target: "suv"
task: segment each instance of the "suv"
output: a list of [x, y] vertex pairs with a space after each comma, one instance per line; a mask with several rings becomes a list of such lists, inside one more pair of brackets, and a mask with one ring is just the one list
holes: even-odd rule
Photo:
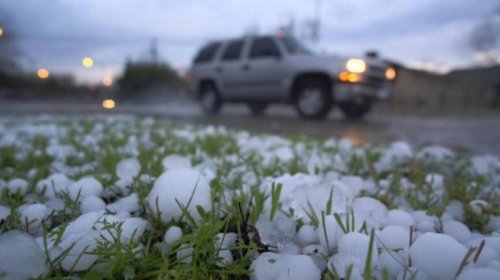
[[188, 91], [198, 99], [204, 112], [210, 114], [218, 113], [223, 103], [246, 103], [254, 114], [262, 114], [270, 103], [284, 103], [293, 104], [300, 115], [305, 118], [316, 119], [325, 118], [335, 103], [348, 118], [360, 118], [368, 112], [375, 101], [385, 99], [391, 95], [392, 83], [396, 75], [395, 70], [372, 55], [364, 58], [345, 58], [315, 55], [291, 36], [255, 36], [209, 43], [202, 48], [196, 56], [187, 77], [189, 84]]

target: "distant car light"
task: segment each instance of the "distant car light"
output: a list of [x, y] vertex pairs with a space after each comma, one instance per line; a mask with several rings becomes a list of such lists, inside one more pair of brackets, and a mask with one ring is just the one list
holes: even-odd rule
[[49, 71], [43, 68], [42, 68], [37, 71], [37, 76], [41, 79], [47, 79], [49, 76]]
[[107, 77], [102, 80], [102, 84], [107, 87], [108, 87], [112, 86], [113, 82], [113, 79], [111, 77]]
[[116, 104], [114, 100], [112, 99], [104, 99], [102, 103], [102, 107], [105, 109], [111, 109], [115, 108]]
[[366, 63], [362, 59], [352, 58], [348, 60], [346, 64], [346, 69], [351, 72], [356, 73], [362, 73], [366, 71]]
[[396, 77], [396, 71], [393, 67], [389, 67], [386, 71], [385, 73], [385, 77], [389, 80], [394, 80]]

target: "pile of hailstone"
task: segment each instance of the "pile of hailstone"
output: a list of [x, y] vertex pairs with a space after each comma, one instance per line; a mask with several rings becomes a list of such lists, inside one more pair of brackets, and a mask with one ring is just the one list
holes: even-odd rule
[[97, 117], [90, 120], [74, 119], [68, 120], [45, 116], [40, 118], [0, 119], [0, 279], [28, 279], [40, 277], [90, 277], [98, 275], [109, 278], [162, 277], [198, 278], [311, 279], [500, 279], [500, 159], [490, 155], [465, 158], [444, 147], [430, 146], [416, 151], [406, 142], [396, 142], [386, 147], [354, 147], [348, 139], [308, 140], [291, 140], [275, 136], [258, 136], [217, 127], [194, 127], [128, 117]]

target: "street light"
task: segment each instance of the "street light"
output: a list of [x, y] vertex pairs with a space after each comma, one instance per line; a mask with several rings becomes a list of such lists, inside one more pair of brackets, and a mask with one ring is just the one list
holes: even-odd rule
[[0, 27], [0, 36], [1, 38], [4, 34], [4, 29]]
[[94, 64], [94, 63], [93, 59], [89, 57], [86, 57], [82, 59], [82, 64], [84, 67], [89, 68], [93, 66]]
[[37, 73], [38, 78], [43, 79], [47, 79], [49, 76], [49, 71], [43, 68], [42, 68], [38, 70]]

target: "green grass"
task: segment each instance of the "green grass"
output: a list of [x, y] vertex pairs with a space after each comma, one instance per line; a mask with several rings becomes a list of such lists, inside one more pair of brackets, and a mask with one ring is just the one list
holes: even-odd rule
[[[30, 227], [20, 220], [17, 208], [35, 197], [43, 203], [46, 199], [35, 191], [35, 183], [55, 172], [62, 172], [74, 180], [88, 175], [95, 177], [107, 188], [112, 188], [117, 178], [115, 171], [117, 163], [123, 158], [137, 157], [142, 167], [141, 173], [156, 177], [163, 172], [162, 161], [167, 155], [177, 154], [189, 157], [193, 165], [216, 166], [215, 178], [212, 182], [212, 209], [197, 209], [203, 218], [199, 224], [189, 218], [189, 212], [185, 211], [186, 219], [165, 222], [150, 212], [145, 199], [153, 185], [135, 178], [130, 191], [138, 193], [141, 209], [136, 215], [147, 220], [150, 226], [137, 242], [120, 240], [121, 224], [109, 224], [105, 227], [118, 233], [114, 241], [100, 241], [96, 249], [89, 253], [97, 256], [97, 262], [86, 272], [70, 272], [62, 270], [57, 263], [61, 260], [51, 260], [49, 278], [60, 279], [72, 275], [88, 279], [245, 279], [249, 277], [249, 267], [255, 253], [270, 249], [255, 236], [255, 224], [261, 214], [265, 213], [266, 205], [270, 205], [269, 218], [273, 219], [278, 210], [290, 215], [289, 209], [280, 209], [279, 196], [287, 186], [273, 184], [271, 193], [262, 193], [258, 187], [267, 177], [308, 172], [321, 175], [332, 171], [372, 180], [377, 187], [377, 192], [365, 194], [380, 200], [390, 208], [397, 208], [402, 197], [412, 208], [426, 210], [431, 214], [441, 214], [450, 200], [464, 202], [466, 223], [471, 229], [486, 232], [489, 217], [500, 214], [500, 198], [492, 179], [471, 172], [469, 159], [458, 156], [436, 163], [412, 159], [404, 164], [393, 166], [391, 171], [377, 172], [375, 164], [382, 154], [378, 147], [359, 147], [347, 152], [340, 150], [338, 146], [328, 146], [322, 141], [303, 137], [295, 139], [280, 139], [275, 145], [289, 147], [293, 153], [292, 160], [283, 160], [278, 157], [268, 157], [275, 147], [271, 145], [264, 147], [266, 151], [246, 149], [245, 142], [252, 139], [266, 139], [265, 136], [246, 136], [238, 132], [221, 129], [181, 126], [170, 122], [145, 119], [106, 119], [98, 118], [90, 120], [76, 119], [21, 120], [11, 119], [1, 121], [10, 129], [26, 123], [36, 126], [56, 126], [57, 134], [18, 132], [15, 143], [0, 146], [0, 179], [7, 181], [18, 177], [27, 180], [31, 196], [10, 193], [4, 188], [0, 200], [0, 204], [12, 208], [12, 214], [0, 224], [0, 233], [15, 229], [28, 231]], [[372, 279], [371, 258], [375, 238], [373, 230], [369, 232], [365, 225], [362, 229], [354, 228], [354, 216], [348, 208], [345, 220], [332, 211], [332, 193], [324, 213], [308, 213], [314, 225], [324, 224], [325, 215], [333, 215], [344, 232], [361, 231], [370, 236], [370, 249], [364, 274], [365, 279]], [[52, 213], [43, 224], [45, 236], [54, 236], [58, 241], [67, 224], [80, 215], [79, 206], [64, 193], [59, 196], [65, 203], [64, 209]], [[215, 235], [222, 232], [236, 232], [238, 241], [230, 249], [235, 262], [221, 267], [217, 253], [220, 248], [214, 245]], [[161, 245], [165, 231], [173, 224], [183, 228], [184, 236], [167, 252], [162, 252]], [[436, 196], [432, 183], [426, 182], [424, 177], [431, 172], [445, 175], [444, 194]], [[315, 153], [321, 153], [327, 160], [326, 164], [309, 169], [307, 162]], [[489, 202], [481, 214], [474, 212], [468, 202], [478, 198]], [[51, 145], [56, 142], [72, 148], [67, 155], [49, 152]], [[191, 263], [186, 263], [176, 257], [187, 246], [193, 249]], [[403, 177], [413, 185], [406, 189], [400, 182]], [[324, 273], [324, 279], [336, 279], [334, 273]], [[389, 182], [387, 190], [381, 187], [382, 182]], [[231, 200], [227, 201], [227, 190], [231, 190]], [[337, 165], [335, 159], [340, 159], [345, 165]], [[253, 174], [255, 180], [248, 180], [249, 174]], [[112, 202], [117, 198], [109, 198], [106, 202]]]

